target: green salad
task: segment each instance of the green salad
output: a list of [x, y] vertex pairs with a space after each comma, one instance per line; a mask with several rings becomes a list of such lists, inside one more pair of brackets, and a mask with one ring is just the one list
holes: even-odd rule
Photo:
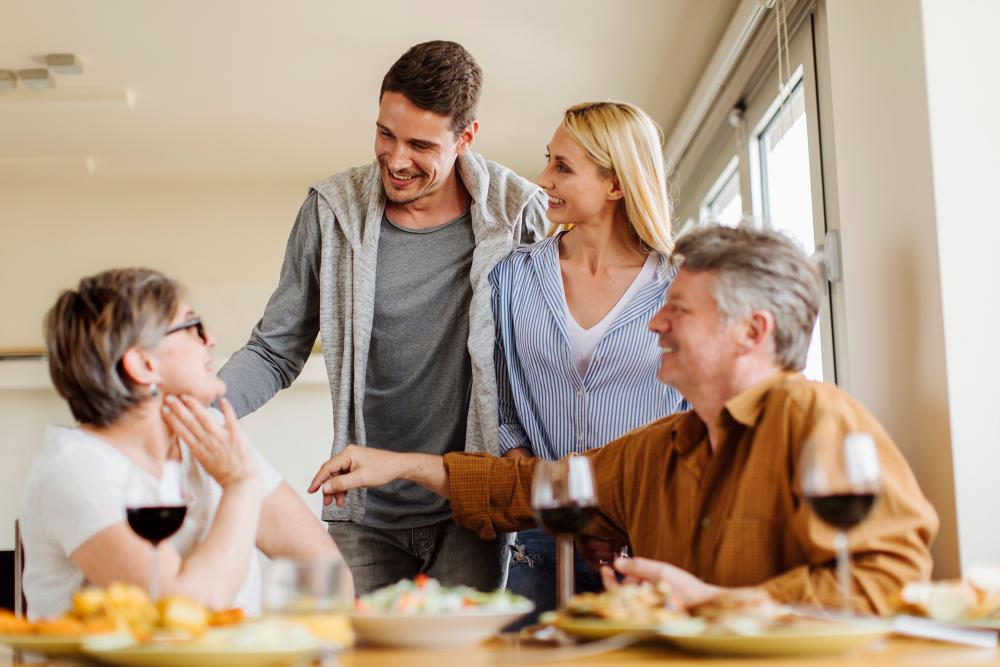
[[422, 574], [411, 580], [402, 580], [392, 585], [384, 587], [361, 597], [356, 602], [356, 612], [385, 612], [403, 614], [429, 614], [471, 611], [491, 611], [495, 612], [516, 611], [527, 605], [527, 599], [504, 590], [484, 593], [467, 586], [444, 587], [438, 580]]

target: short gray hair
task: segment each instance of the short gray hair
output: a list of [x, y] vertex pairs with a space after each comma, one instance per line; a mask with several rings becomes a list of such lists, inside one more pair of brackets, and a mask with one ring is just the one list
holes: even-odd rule
[[160, 273], [149, 269], [131, 268], [111, 270], [82, 279], [76, 289], [63, 291], [45, 317], [45, 335], [50, 375], [57, 392], [66, 400], [75, 419], [81, 423], [102, 427], [110, 425], [130, 409], [148, 399], [149, 391], [131, 380], [122, 366], [122, 359], [128, 349], [135, 346], [151, 347], [163, 336], [179, 306], [181, 291], [176, 282]]
[[732, 228], [714, 224], [697, 228], [678, 239], [672, 255], [673, 260], [689, 270], [713, 272], [716, 277], [713, 293], [720, 311], [729, 322], [745, 317], [755, 310], [768, 310], [775, 319], [774, 350], [776, 361], [786, 370], [798, 371], [804, 368], [810, 340], [822, 297], [822, 280], [817, 266], [807, 257], [793, 240], [780, 233], [746, 227]]

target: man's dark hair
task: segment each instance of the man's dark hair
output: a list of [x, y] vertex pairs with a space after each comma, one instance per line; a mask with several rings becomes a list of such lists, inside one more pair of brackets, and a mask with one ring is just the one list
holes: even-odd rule
[[379, 101], [386, 92], [399, 92], [418, 108], [451, 118], [451, 129], [458, 134], [475, 120], [482, 84], [482, 70], [465, 48], [455, 42], [436, 40], [415, 45], [403, 54], [392, 66], [384, 77], [380, 90]]

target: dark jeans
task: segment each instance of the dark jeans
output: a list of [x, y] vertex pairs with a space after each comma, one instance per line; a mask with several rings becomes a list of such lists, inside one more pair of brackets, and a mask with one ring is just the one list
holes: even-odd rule
[[[518, 532], [511, 550], [512, 554], [507, 583], [508, 590], [531, 599], [535, 605], [535, 611], [507, 628], [509, 630], [517, 629], [537, 622], [538, 615], [546, 611], [554, 610], [557, 606], [555, 541], [552, 535], [541, 529], [530, 529]], [[599, 592], [604, 590], [600, 574], [593, 570], [574, 550], [575, 592]]]
[[444, 585], [467, 585], [483, 591], [492, 591], [503, 586], [507, 560], [507, 535], [502, 535], [494, 540], [482, 540], [473, 532], [456, 524], [450, 519], [430, 526], [408, 529], [379, 529], [345, 521], [331, 522], [328, 530], [344, 557], [352, 573], [357, 595], [363, 595], [406, 578], [424, 573], [439, 580]]

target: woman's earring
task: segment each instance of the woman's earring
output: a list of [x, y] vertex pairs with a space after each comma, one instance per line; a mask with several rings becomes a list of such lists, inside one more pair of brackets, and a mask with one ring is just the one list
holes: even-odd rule
[[150, 384], [150, 397], [154, 397], [158, 396], [159, 393], [157, 384], [155, 382]]

